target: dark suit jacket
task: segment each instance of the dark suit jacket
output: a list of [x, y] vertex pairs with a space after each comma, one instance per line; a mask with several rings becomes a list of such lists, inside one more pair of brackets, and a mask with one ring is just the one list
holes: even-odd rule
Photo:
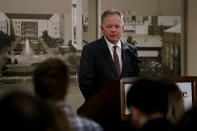
[[[104, 37], [102, 37], [102, 38], [89, 44], [85, 45], [82, 51], [81, 60], [80, 59], [79, 80], [79, 86], [82, 93], [85, 98], [85, 99], [89, 99], [96, 92], [101, 88], [103, 87], [106, 82], [110, 80], [118, 77], [114, 63], [111, 55]], [[135, 77], [139, 75], [139, 71], [140, 71], [139, 65], [140, 61], [138, 57], [136, 48], [130, 44], [129, 43], [125, 43], [121, 41], [122, 51], [122, 68], [121, 77]]]

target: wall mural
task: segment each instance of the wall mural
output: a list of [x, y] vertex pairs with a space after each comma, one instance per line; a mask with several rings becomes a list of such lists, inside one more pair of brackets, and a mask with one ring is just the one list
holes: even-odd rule
[[[72, 26], [72, 36], [70, 40], [65, 40], [63, 26], [64, 28], [66, 18], [61, 14], [19, 14], [0, 12], [0, 83], [30, 82], [32, 73], [33, 70], [38, 63], [50, 57], [58, 57], [67, 62], [70, 69], [71, 80], [77, 81], [78, 71], [82, 46], [88, 42], [83, 40], [82, 36], [78, 36], [83, 32], [87, 32], [88, 20], [87, 14], [82, 14], [81, 23], [77, 21], [77, 11], [76, 6], [73, 6], [73, 12], [74, 16]], [[123, 19], [125, 24], [125, 31], [122, 39], [135, 45], [138, 50], [138, 54], [141, 59], [141, 75], [144, 76], [181, 75], [181, 45], [180, 47], [181, 39], [181, 16], [148, 16], [138, 15], [129, 11], [125, 11]]]

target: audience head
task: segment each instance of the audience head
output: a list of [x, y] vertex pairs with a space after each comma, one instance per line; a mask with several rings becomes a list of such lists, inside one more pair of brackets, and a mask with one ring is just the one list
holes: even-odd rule
[[1, 101], [0, 99], [0, 116], [1, 127], [0, 125], [1, 130], [11, 131], [15, 130], [24, 131], [63, 131], [68, 130], [70, 131], [70, 127], [64, 112], [51, 103], [49, 103], [46, 101], [41, 100], [29, 94], [21, 92], [12, 92], [2, 97]]
[[59, 59], [55, 59], [49, 58], [51, 59], [48, 59], [39, 64], [35, 70], [34, 71], [33, 79], [35, 92], [36, 94], [37, 95], [44, 98], [53, 100], [55, 101], [64, 100], [66, 93], [68, 89], [69, 81], [69, 77], [68, 68], [66, 64], [62, 61]]
[[140, 128], [147, 120], [158, 117], [165, 118], [168, 111], [168, 98], [167, 93], [164, 88], [165, 88], [165, 86], [160, 80], [156, 80], [150, 79], [140, 78], [142, 79], [139, 79], [132, 85], [127, 94], [127, 105], [130, 110], [131, 114], [131, 120], [135, 127]]

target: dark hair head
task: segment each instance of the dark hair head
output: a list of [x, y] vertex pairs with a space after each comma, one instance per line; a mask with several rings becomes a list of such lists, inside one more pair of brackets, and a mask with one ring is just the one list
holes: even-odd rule
[[32, 131], [36, 130], [39, 131], [43, 131], [47, 129], [47, 117], [48, 117], [45, 113], [45, 112], [47, 109], [39, 99], [36, 98], [30, 95], [28, 95], [22, 92], [14, 92], [10, 93], [1, 99], [0, 104], [0, 116], [1, 128], [9, 131], [10, 130], [19, 130], [23, 131], [27, 130]]
[[3, 97], [0, 101], [0, 124], [1, 122], [0, 130], [4, 130], [11, 131], [15, 130], [22, 131], [45, 131], [49, 130], [54, 131], [65, 131], [66, 129], [69, 131], [71, 130], [67, 117], [64, 111], [60, 109], [57, 105], [52, 102], [44, 100], [24, 92], [15, 91], [10, 93], [9, 93]]
[[154, 80], [146, 79], [143, 78], [138, 80], [132, 85], [127, 94], [127, 106], [130, 107], [131, 105], [135, 107], [145, 114], [148, 115], [150, 115], [157, 112], [162, 113], [165, 115], [167, 114], [168, 108], [168, 98], [167, 94], [165, 90], [165, 86], [162, 82], [158, 80]]
[[116, 9], [108, 9], [110, 10], [106, 10], [105, 13], [104, 11], [101, 17], [101, 25], [103, 25], [105, 17], [108, 15], [115, 14], [119, 15], [121, 19], [122, 24], [124, 24], [123, 19], [123, 17], [120, 11]]
[[35, 70], [34, 71], [33, 80], [34, 84], [35, 92], [38, 96], [49, 99], [55, 100], [55, 101], [64, 99], [66, 91], [67, 86], [68, 88], [69, 81], [69, 77], [68, 68], [66, 64], [62, 61], [59, 59], [53, 59], [51, 58], [39, 64]]

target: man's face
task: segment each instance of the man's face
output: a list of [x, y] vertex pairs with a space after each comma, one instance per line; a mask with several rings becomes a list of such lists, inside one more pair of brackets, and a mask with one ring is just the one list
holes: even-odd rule
[[122, 25], [121, 19], [119, 15], [117, 14], [110, 14], [106, 16], [104, 20], [103, 25], [101, 25], [101, 30], [103, 34], [107, 40], [114, 44], [117, 44], [120, 39], [121, 36], [124, 30], [124, 25]]

